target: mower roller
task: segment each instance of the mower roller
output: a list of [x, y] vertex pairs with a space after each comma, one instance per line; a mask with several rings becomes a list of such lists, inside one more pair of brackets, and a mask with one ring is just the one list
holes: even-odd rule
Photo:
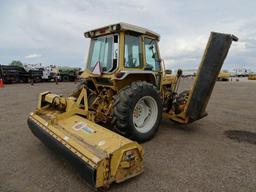
[[186, 124], [201, 119], [207, 115], [205, 110], [219, 73], [233, 40], [238, 41], [234, 35], [212, 32], [196, 76], [192, 90], [186, 90], [178, 93], [179, 83], [183, 72], [179, 69], [176, 75], [172, 71], [164, 69], [164, 65], [160, 57], [158, 43], [160, 36], [156, 33], [144, 28], [124, 23], [119, 23], [86, 32], [84, 37], [91, 38], [91, 42], [86, 69], [81, 75], [82, 81], [68, 98], [48, 92], [40, 93], [36, 111], [31, 113], [28, 119], [28, 126], [34, 134], [48, 146], [63, 154], [75, 164], [88, 183], [95, 188], [108, 188], [112, 182], [119, 183], [142, 173], [144, 152], [142, 146], [136, 142], [143, 142], [151, 139], [157, 131], [162, 117], [178, 123]]

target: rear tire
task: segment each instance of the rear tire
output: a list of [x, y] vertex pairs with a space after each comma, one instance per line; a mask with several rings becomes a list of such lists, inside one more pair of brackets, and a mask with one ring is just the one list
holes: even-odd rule
[[154, 136], [158, 129], [161, 120], [162, 114], [162, 104], [158, 93], [155, 86], [149, 83], [140, 81], [138, 82], [134, 82], [127, 86], [122, 89], [119, 93], [114, 104], [113, 113], [113, 122], [114, 126], [119, 133], [123, 135], [139, 142], [143, 142], [149, 140]]

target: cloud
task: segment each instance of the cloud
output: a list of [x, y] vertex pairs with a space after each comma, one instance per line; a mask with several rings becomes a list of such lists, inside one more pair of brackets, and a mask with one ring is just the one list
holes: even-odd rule
[[30, 54], [24, 57], [27, 59], [30, 59], [42, 57], [42, 55], [40, 54]]
[[17, 59], [22, 61], [28, 59], [25, 55], [28, 53], [39, 53], [45, 57], [36, 57], [32, 54], [32, 58], [39, 62], [47, 64], [75, 66], [84, 67], [90, 40], [83, 37], [83, 33], [88, 30], [113, 23], [121, 22], [125, 22], [148, 28], [161, 34], [160, 49], [161, 47], [161, 57], [166, 60], [166, 64], [171, 67], [178, 68], [182, 67], [187, 68], [196, 68], [199, 63], [205, 47], [209, 35], [211, 31], [230, 33], [238, 36], [240, 41], [232, 45], [230, 52], [224, 66], [231, 69], [240, 66], [251, 68], [256, 70], [256, 66], [252, 63], [256, 60], [256, 11], [255, 13], [256, 2], [249, 0], [239, 0], [235, 3], [231, 0], [222, 1], [222, 0], [209, 1], [197, 0], [199, 1], [173, 0], [162, 0], [161, 2], [152, 0], [132, 0], [128, 1], [116, 0], [111, 0], [107, 1], [101, 0], [57, 0], [53, 1], [49, 0], [41, 1], [25, 0], [23, 1], [14, 0], [10, 1], [0, 1], [0, 21], [1, 25], [0, 36], [0, 62], [9, 63], [13, 60]]

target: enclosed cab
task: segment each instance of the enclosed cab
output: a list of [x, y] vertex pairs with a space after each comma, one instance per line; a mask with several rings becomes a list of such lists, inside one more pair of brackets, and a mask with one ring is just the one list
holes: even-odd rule
[[144, 28], [124, 23], [116, 24], [86, 32], [85, 37], [91, 38], [90, 47], [87, 62], [87, 69], [82, 75], [83, 78], [101, 76], [101, 78], [95, 78], [97, 84], [111, 85], [115, 89], [120, 89], [124, 86], [132, 81], [140, 80], [144, 80], [152, 83], [160, 89], [161, 75], [162, 67], [158, 44], [160, 37], [157, 33]]
[[[102, 123], [111, 123], [114, 128], [121, 134], [138, 141], [145, 141], [153, 137], [157, 130], [162, 116], [162, 111], [170, 110], [170, 105], [173, 100], [173, 92], [181, 74], [179, 70], [178, 76], [171, 74], [170, 70], [165, 71], [160, 55], [158, 43], [161, 37], [158, 34], [150, 30], [140, 27], [124, 23], [118, 23], [86, 32], [84, 36], [91, 39], [88, 57], [86, 65], [86, 69], [81, 76], [84, 80], [81, 86], [88, 90], [88, 109], [95, 115], [89, 116], [91, 121]], [[126, 100], [131, 97], [130, 101]], [[77, 90], [81, 90], [80, 86]]]

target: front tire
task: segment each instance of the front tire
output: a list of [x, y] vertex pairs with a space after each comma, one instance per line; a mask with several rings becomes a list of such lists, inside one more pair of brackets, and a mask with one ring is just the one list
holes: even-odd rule
[[158, 129], [161, 120], [162, 114], [162, 104], [158, 93], [155, 86], [149, 83], [140, 81], [138, 82], [134, 82], [120, 90], [115, 102], [114, 105], [113, 121], [112, 122], [117, 131], [123, 135], [139, 142], [143, 142], [150, 139], [154, 136]]

